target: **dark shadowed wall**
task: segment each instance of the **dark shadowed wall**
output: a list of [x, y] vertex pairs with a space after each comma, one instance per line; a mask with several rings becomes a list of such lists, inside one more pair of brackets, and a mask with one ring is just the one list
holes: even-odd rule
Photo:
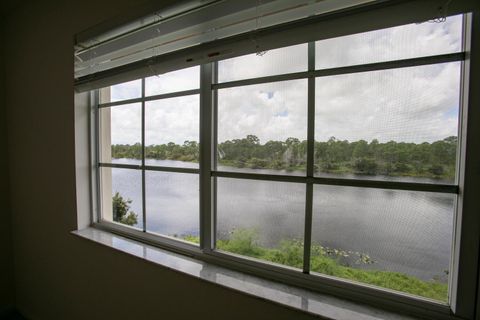
[[3, 23], [0, 22], [0, 151], [0, 242], [0, 316], [11, 310], [14, 305], [14, 298], [13, 254], [11, 214], [8, 196], [8, 167], [7, 140], [5, 96], [5, 74], [4, 69], [5, 63], [4, 54], [4, 44]]

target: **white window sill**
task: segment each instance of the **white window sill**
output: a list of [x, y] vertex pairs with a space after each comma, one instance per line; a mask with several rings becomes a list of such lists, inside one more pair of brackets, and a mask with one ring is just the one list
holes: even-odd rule
[[163, 267], [198, 278], [257, 297], [312, 314], [321, 316], [329, 319], [344, 320], [342, 319], [373, 320], [385, 319], [394, 320], [411, 320], [416, 318], [397, 314], [318, 293], [245, 274], [174, 253], [98, 229], [91, 228], [71, 232], [78, 236], [157, 264]]

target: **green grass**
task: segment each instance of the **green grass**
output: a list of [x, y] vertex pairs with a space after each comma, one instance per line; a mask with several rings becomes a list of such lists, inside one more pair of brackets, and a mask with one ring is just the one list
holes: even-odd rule
[[[447, 284], [435, 280], [424, 281], [415, 277], [397, 272], [357, 269], [342, 263], [342, 258], [356, 259], [356, 264], [373, 264], [374, 262], [368, 255], [358, 252], [338, 250], [324, 247], [320, 245], [313, 245], [311, 252], [311, 270], [318, 273], [364, 283], [445, 302], [447, 301]], [[256, 232], [250, 229], [237, 229], [232, 232], [228, 240], [217, 240], [217, 249], [246, 256], [301, 269], [303, 265], [303, 242], [296, 240], [282, 241], [278, 248], [266, 248], [259, 245]], [[193, 236], [184, 236], [183, 239], [191, 242], [198, 243], [200, 238]]]

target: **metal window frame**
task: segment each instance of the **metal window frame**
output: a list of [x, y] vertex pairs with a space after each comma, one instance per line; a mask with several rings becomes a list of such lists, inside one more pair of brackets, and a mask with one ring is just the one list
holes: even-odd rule
[[[313, 164], [314, 154], [315, 81], [317, 77], [410, 67], [458, 61], [462, 62], [463, 70], [467, 69], [471, 55], [468, 47], [464, 47], [464, 51], [456, 53], [319, 70], [315, 70], [315, 42], [308, 42], [308, 71], [302, 72], [255, 78], [221, 83], [217, 83], [217, 62], [202, 64], [200, 68], [200, 88], [146, 97], [145, 92], [145, 79], [142, 80], [142, 96], [139, 98], [100, 104], [98, 90], [93, 91], [91, 95], [92, 109], [90, 122], [91, 130], [92, 181], [91, 185], [92, 203], [92, 225], [115, 233], [200, 259], [288, 284], [301, 286], [306, 288], [376, 305], [380, 304], [387, 309], [437, 319], [454, 319], [473, 316], [474, 307], [458, 294], [460, 273], [458, 264], [460, 248], [460, 228], [461, 220], [456, 222], [455, 256], [452, 260], [453, 271], [450, 275], [449, 285], [450, 301], [451, 305], [391, 290], [324, 275], [310, 275], [310, 250], [312, 222], [313, 184], [340, 186], [435, 192], [461, 195], [463, 186], [462, 174], [465, 149], [466, 111], [469, 106], [468, 98], [462, 97], [460, 115], [464, 119], [459, 127], [459, 135], [462, 145], [459, 149], [458, 171], [460, 175], [455, 184], [434, 184], [424, 183], [315, 177]], [[307, 162], [306, 176], [297, 176], [217, 171], [216, 160], [218, 106], [216, 93], [221, 89], [256, 84], [290, 80], [307, 79], [308, 83]], [[304, 269], [299, 270], [225, 252], [215, 250], [216, 205], [216, 177], [270, 181], [305, 183], [306, 189], [304, 248]], [[145, 165], [145, 102], [182, 96], [200, 94], [200, 168], [181, 168]], [[145, 170], [199, 174], [200, 186], [200, 242], [199, 246], [166, 236], [146, 232], [145, 179]], [[131, 103], [142, 103], [142, 160], [140, 165], [134, 165], [100, 162], [99, 133], [99, 112], [101, 108], [122, 106]], [[100, 199], [101, 182], [98, 171], [102, 167], [142, 170], [143, 231], [102, 219]], [[466, 21], [463, 34], [468, 37], [472, 23], [472, 14], [466, 14]], [[464, 96], [468, 95], [468, 72], [464, 71], [462, 75]], [[462, 200], [459, 196], [459, 209]]]

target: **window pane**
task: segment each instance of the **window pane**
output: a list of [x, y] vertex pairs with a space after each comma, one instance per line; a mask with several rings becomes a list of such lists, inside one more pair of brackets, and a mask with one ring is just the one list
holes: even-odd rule
[[315, 164], [318, 176], [339, 176], [351, 178], [374, 179], [441, 183], [453, 183], [455, 178], [459, 104], [460, 76], [460, 62], [410, 68], [406, 68], [318, 78], [316, 80], [315, 151]]
[[311, 267], [312, 271], [404, 292], [443, 301], [447, 301], [447, 286], [451, 251], [455, 195], [444, 194], [349, 187], [326, 186], [314, 185], [312, 248]]
[[133, 104], [123, 105], [100, 109], [100, 132], [99, 136], [100, 152], [100, 161], [104, 163], [121, 163], [140, 164], [142, 155], [141, 148], [141, 103]]
[[146, 165], [177, 167], [181, 167], [198, 168], [199, 147], [198, 143], [199, 135], [199, 95], [191, 95], [182, 97], [145, 102], [145, 125]]
[[298, 268], [303, 268], [303, 239], [305, 208], [305, 184], [291, 183], [222, 178], [217, 178], [217, 240], [216, 245], [217, 249], [255, 258]]
[[223, 89], [218, 91], [218, 156], [219, 170], [267, 173], [277, 173], [301, 175], [305, 173], [307, 121], [307, 80], [298, 80]]
[[188, 241], [198, 243], [199, 241], [199, 179], [197, 174], [190, 174], [167, 172], [162, 172], [146, 171], [146, 209], [147, 213], [146, 224], [147, 231], [169, 236], [181, 238]]
[[225, 82], [260, 77], [276, 75], [296, 72], [307, 71], [308, 65], [308, 56], [307, 43], [298, 45], [271, 50], [265, 52], [246, 55], [230, 59], [224, 60], [218, 62], [218, 78], [219, 82]]
[[141, 97], [141, 79], [123, 83], [104, 88], [100, 90], [100, 103], [106, 103], [113, 102], [130, 99], [139, 98]]
[[104, 220], [116, 222], [142, 229], [143, 229], [142, 189], [141, 174], [140, 170], [100, 167], [101, 187], [101, 192], [102, 216]]
[[387, 61], [458, 52], [461, 50], [462, 36], [462, 15], [448, 17], [445, 23], [428, 23], [412, 24], [334, 38], [316, 42], [316, 69], [320, 69]]
[[167, 93], [189, 90], [194, 89], [199, 89], [200, 85], [200, 67], [196, 65], [195, 67], [183, 69], [156, 76], [149, 77], [145, 79], [145, 90], [146, 96], [157, 95]]

